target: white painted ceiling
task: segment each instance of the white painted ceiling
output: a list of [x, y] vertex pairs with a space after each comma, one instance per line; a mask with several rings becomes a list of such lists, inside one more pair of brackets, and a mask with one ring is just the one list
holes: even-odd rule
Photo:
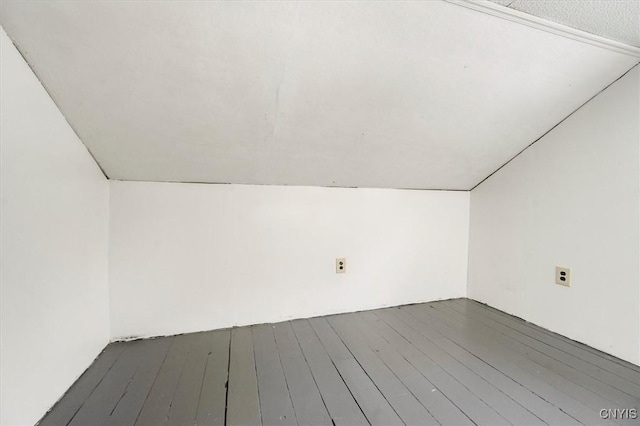
[[442, 1], [410, 2], [133, 2], [20, 2], [2, 1], [0, 21], [109, 178], [131, 180], [439, 189], [470, 189], [638, 62], [638, 50], [612, 49], [535, 25], [525, 25], [470, 6]]
[[634, 46], [640, 46], [640, 0], [490, 0], [496, 3], [510, 8], [594, 34]]

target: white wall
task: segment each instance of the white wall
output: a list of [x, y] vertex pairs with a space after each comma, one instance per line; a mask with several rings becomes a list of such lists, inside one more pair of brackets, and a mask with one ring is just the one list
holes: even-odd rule
[[[463, 192], [192, 184], [149, 183], [112, 181], [111, 186], [111, 215], [110, 280], [112, 338], [159, 335], [275, 321], [461, 296], [465, 296], [468, 229], [469, 193]], [[335, 275], [335, 257], [346, 257], [348, 269], [345, 275]]]
[[0, 424], [5, 425], [32, 425], [42, 416], [88, 366], [109, 340], [107, 271], [108, 231], [108, 182], [4, 32], [0, 30], [1, 47], [0, 214], [1, 219], [0, 234], [0, 317], [1, 331]]
[[[468, 293], [470, 297], [632, 362], [640, 364], [640, 223], [640, 94], [639, 90], [640, 72], [636, 67], [549, 133], [542, 139], [474, 190], [471, 196], [470, 249]], [[554, 270], [556, 265], [572, 267], [572, 288], [555, 285]]]

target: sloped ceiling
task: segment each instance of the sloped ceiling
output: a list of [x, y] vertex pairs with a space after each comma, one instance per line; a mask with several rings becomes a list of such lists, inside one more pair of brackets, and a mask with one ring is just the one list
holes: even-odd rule
[[0, 12], [1, 23], [109, 178], [129, 180], [468, 190], [637, 63], [638, 53], [615, 49], [505, 19], [459, 4], [444, 1], [394, 2], [17, 2], [3, 1]]
[[633, 46], [640, 46], [640, 0], [490, 0], [495, 3], [561, 24]]

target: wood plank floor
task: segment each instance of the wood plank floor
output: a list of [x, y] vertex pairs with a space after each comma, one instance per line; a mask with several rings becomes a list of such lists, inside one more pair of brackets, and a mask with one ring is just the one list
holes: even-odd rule
[[[632, 413], [640, 411], [640, 368], [466, 298], [280, 323], [111, 344], [41, 421], [41, 425], [275, 425], [517, 425], [640, 424]], [[601, 409], [619, 410], [616, 418], [601, 419]]]

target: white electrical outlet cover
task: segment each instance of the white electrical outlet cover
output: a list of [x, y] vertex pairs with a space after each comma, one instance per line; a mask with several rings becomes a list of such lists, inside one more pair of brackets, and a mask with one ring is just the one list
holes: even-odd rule
[[564, 286], [570, 287], [571, 283], [571, 268], [556, 266], [555, 280], [556, 284]]
[[346, 258], [336, 258], [336, 272], [337, 274], [341, 274], [346, 273]]

